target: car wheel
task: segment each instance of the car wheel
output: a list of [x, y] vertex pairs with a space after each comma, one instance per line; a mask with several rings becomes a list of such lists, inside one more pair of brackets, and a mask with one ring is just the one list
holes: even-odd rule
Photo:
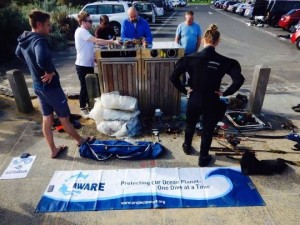
[[113, 28], [116, 35], [116, 36], [120, 36], [121, 30], [121, 25], [117, 22], [111, 22], [110, 24], [112, 28]]
[[299, 37], [296, 41], [296, 46], [299, 51], [300, 49], [300, 39]]

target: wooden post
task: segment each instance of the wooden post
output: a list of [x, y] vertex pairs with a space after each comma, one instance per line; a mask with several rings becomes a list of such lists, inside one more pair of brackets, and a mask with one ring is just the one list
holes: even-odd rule
[[91, 109], [93, 108], [94, 104], [94, 98], [96, 98], [100, 96], [100, 90], [98, 80], [97, 74], [87, 74], [85, 78], [86, 82], [86, 85], [88, 94], [89, 102]]
[[250, 92], [249, 104], [248, 105], [248, 110], [254, 114], [260, 114], [261, 112], [262, 107], [269, 79], [271, 70], [272, 69], [264, 67], [261, 65], [256, 65], [255, 67], [253, 80]]
[[13, 93], [17, 107], [19, 112], [24, 113], [29, 113], [33, 111], [33, 107], [31, 99], [28, 90], [25, 80], [24, 76], [20, 70], [12, 70], [7, 72], [8, 78], [9, 83]]

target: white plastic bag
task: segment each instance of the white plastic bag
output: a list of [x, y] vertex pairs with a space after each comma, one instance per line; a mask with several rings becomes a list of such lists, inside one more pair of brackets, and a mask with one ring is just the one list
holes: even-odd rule
[[103, 114], [102, 116], [103, 120], [108, 121], [119, 120], [123, 121], [127, 121], [131, 119], [132, 118], [137, 117], [140, 113], [140, 111], [136, 111], [130, 112], [132, 111], [117, 110], [113, 109], [103, 108]]
[[116, 136], [120, 137], [128, 135], [127, 134], [126, 122], [124, 121], [101, 121], [97, 126], [97, 130], [106, 135], [111, 136]]
[[102, 105], [104, 108], [115, 109], [130, 111], [136, 111], [137, 109], [137, 99], [133, 97], [129, 96], [122, 96], [115, 93], [116, 92], [113, 92], [109, 93], [105, 93], [101, 95], [101, 101]]
[[103, 106], [101, 104], [101, 98], [99, 97], [97, 98], [95, 98], [95, 103], [93, 109], [91, 110], [89, 114], [89, 118], [93, 119], [93, 121], [94, 119], [97, 126], [102, 120], [103, 122]]

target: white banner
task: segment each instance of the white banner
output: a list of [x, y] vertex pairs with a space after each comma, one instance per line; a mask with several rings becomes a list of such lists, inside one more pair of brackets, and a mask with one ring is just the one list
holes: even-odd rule
[[220, 206], [265, 205], [259, 194], [256, 190], [249, 177], [242, 175], [239, 168], [147, 168], [143, 169], [138, 169], [83, 171], [56, 171], [37, 208], [36, 212], [59, 211], [103, 210], [114, 209], [157, 208], [197, 207]]
[[1, 179], [10, 179], [25, 178], [31, 168], [36, 157], [37, 156], [30, 156], [26, 158], [14, 157], [11, 162], [4, 172], [0, 178]]

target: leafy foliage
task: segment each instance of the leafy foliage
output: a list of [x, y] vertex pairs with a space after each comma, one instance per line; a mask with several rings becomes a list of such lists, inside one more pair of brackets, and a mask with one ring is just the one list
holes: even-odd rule
[[13, 0], [0, 0], [0, 44], [0, 60], [7, 59], [12, 56], [14, 56], [14, 52], [17, 44], [17, 38], [26, 30], [31, 30], [28, 20], [28, 14], [34, 9], [42, 10], [51, 13], [52, 32], [49, 38], [50, 46], [57, 50], [61, 50], [67, 46], [67, 42], [74, 39], [74, 33], [78, 25], [76, 20], [68, 17], [69, 14], [78, 13], [81, 7], [82, 6], [72, 7], [68, 7], [73, 1], [55, 0]]
[[0, 44], [1, 42], [0, 49], [0, 57], [1, 59], [13, 55], [17, 44], [17, 37], [25, 30], [31, 29], [29, 27], [28, 21], [23, 17], [23, 16], [22, 12], [15, 6], [10, 6], [12, 7], [8, 7], [0, 9]]

